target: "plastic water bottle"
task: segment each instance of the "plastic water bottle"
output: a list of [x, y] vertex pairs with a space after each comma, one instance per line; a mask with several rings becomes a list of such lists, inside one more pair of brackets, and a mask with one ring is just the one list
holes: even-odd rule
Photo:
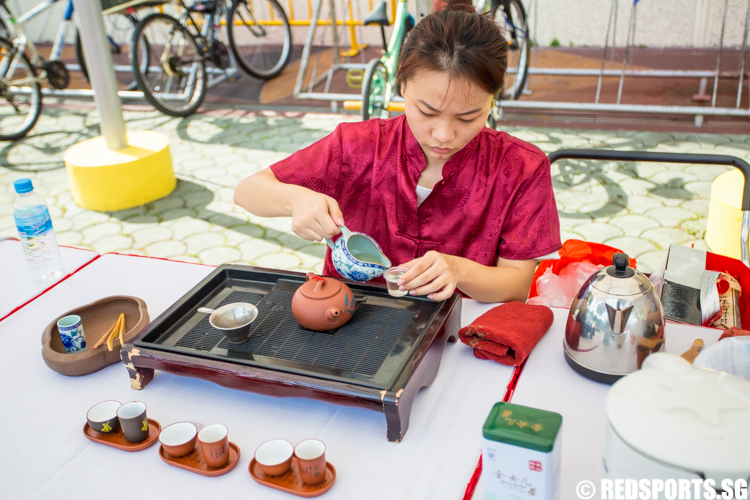
[[42, 283], [54, 282], [64, 276], [64, 272], [60, 254], [47, 205], [43, 197], [33, 191], [33, 186], [30, 179], [21, 179], [14, 182], [14, 187], [17, 194], [14, 204], [14, 217], [30, 273], [34, 281]]

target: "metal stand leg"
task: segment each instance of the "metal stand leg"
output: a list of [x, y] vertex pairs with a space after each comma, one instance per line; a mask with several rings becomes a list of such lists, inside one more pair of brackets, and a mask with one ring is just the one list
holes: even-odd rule
[[[607, 53], [610, 34], [610, 30], [612, 26], [613, 17], [616, 19], [616, 10], [617, 0], [612, 0], [606, 35], [604, 48], [602, 56], [600, 72], [598, 80], [595, 100], [595, 104], [599, 102], [603, 80], [605, 62]], [[612, 53], [614, 54], [614, 39], [613, 41]], [[613, 31], [616, 31], [616, 26], [614, 26]]]
[[711, 106], [715, 107], [717, 95], [718, 88], [719, 74], [721, 63], [725, 30], [726, 19], [728, 7], [728, 0], [725, 0], [723, 19], [721, 31], [719, 51], [717, 59], [716, 75], [715, 75], [713, 92], [712, 97]]
[[711, 96], [706, 94], [707, 84], [707, 78], [703, 76], [700, 80], [699, 89], [698, 93], [692, 96], [692, 101], [697, 102], [707, 102], [711, 100]]
[[739, 109], [741, 100], [742, 92], [742, 88], [744, 75], [745, 61], [747, 45], [747, 41], [748, 31], [750, 27], [750, 0], [749, 0], [744, 31], [743, 36], [743, 40], [741, 54], [739, 73], [739, 79], [736, 102], [736, 108]]
[[617, 104], [621, 103], [622, 92], [624, 84], [624, 80], [631, 43], [631, 36], [634, 36], [635, 19], [637, 3], [634, 1], [631, 10], [629, 25], [626, 40], [626, 45], [622, 65], [622, 71], [619, 84], [617, 100]]
[[317, 0], [313, 12], [308, 32], [301, 59], [301, 63], [296, 82], [293, 94], [296, 99], [301, 92], [305, 74], [306, 74], [313, 40], [320, 14], [321, 5], [323, 0]]

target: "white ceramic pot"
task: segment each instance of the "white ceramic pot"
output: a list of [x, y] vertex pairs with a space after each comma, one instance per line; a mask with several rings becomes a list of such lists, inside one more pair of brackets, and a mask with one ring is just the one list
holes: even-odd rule
[[701, 479], [713, 479], [718, 487], [724, 479], [749, 479], [750, 473], [750, 382], [729, 374], [694, 367], [679, 356], [656, 352], [645, 359], [641, 370], [626, 376], [614, 384], [607, 396], [604, 461], [606, 477], [612, 479]]

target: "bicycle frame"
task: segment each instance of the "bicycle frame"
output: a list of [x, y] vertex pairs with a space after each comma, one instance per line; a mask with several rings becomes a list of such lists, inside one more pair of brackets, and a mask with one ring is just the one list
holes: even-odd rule
[[[0, 17], [11, 32], [11, 37], [15, 47], [20, 53], [24, 53], [28, 47], [31, 57], [31, 61], [34, 66], [38, 66], [44, 62], [44, 58], [40, 55], [33, 41], [29, 39], [23, 26], [32, 19], [49, 8], [60, 0], [46, 0], [15, 19], [4, 4], [0, 10]], [[73, 0], [68, 0], [68, 4], [64, 15], [57, 33], [55, 39], [50, 57], [50, 60], [56, 60], [60, 57], [67, 29], [72, 19], [74, 7]]]
[[383, 105], [386, 109], [394, 94], [395, 77], [398, 65], [403, 40], [406, 34], [407, 4], [407, 0], [399, 0], [397, 5], [396, 16], [393, 24], [394, 28], [387, 49], [381, 58], [381, 61], [386, 69], [388, 77], [385, 86], [385, 92]]
[[[198, 35], [193, 38], [199, 37], [207, 41], [207, 47], [200, 47], [206, 57], [211, 46], [217, 39], [217, 33], [220, 28], [221, 24], [220, 20], [224, 13], [226, 5], [223, 0], [217, 0], [216, 6], [214, 10], [203, 14], [203, 21], [196, 22], [190, 12], [185, 6], [183, 1], [180, 1], [180, 4], [183, 9], [183, 14], [180, 20], [186, 27], [190, 23]], [[199, 24], [203, 25], [199, 28]]]

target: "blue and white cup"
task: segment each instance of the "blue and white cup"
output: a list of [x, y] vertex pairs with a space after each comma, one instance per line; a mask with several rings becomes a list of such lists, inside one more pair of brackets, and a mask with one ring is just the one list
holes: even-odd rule
[[86, 348], [86, 343], [81, 318], [77, 315], [70, 315], [62, 318], [57, 322], [57, 324], [61, 339], [66, 352], [71, 353], [80, 352]]

